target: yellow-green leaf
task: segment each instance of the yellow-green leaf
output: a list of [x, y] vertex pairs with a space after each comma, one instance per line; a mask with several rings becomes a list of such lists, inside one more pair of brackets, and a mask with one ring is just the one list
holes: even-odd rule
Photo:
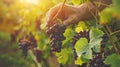
[[75, 64], [78, 65], [82, 65], [83, 63], [81, 57], [77, 57], [77, 60], [75, 60]]

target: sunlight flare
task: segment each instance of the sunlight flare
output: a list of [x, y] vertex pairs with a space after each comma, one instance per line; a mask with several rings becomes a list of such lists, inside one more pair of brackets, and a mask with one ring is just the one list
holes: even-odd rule
[[20, 2], [23, 2], [36, 5], [38, 4], [38, 0], [20, 0]]

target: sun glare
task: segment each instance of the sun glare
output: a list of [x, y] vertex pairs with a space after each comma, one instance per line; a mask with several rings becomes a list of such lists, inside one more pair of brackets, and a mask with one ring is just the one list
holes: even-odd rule
[[38, 0], [20, 0], [20, 2], [23, 2], [36, 5], [38, 4]]

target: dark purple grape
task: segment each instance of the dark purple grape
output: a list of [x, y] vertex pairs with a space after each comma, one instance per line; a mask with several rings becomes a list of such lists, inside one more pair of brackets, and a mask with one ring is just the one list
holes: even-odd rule
[[61, 51], [61, 47], [59, 46], [54, 46], [56, 47], [51, 47], [51, 51], [60, 52]]
[[80, 36], [78, 37], [84, 37], [89, 38], [89, 31], [82, 31], [81, 32], [80, 31], [78, 35]]
[[78, 67], [87, 67], [87, 63], [85, 63], [80, 66]]
[[96, 64], [98, 64], [102, 65], [103, 63], [103, 62], [102, 58], [99, 58], [95, 60]]
[[55, 43], [50, 44], [51, 47], [56, 47], [57, 44]]
[[105, 58], [111, 54], [111, 52], [110, 51], [106, 51], [105, 53], [104, 51], [104, 56]]
[[90, 65], [90, 67], [95, 67], [95, 66], [94, 62], [91, 62]]
[[63, 42], [59, 41], [55, 44], [60, 45], [62, 45], [62, 43]]

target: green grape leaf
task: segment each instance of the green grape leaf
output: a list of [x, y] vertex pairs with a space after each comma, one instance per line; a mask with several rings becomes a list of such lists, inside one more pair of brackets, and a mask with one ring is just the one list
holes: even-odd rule
[[76, 51], [78, 56], [82, 56], [80, 55], [84, 53], [87, 52], [88, 48], [88, 44], [89, 46], [88, 41], [86, 38], [81, 38], [76, 42], [75, 47]]
[[[93, 51], [98, 52], [100, 52], [100, 48], [101, 46], [100, 45], [102, 44], [99, 44], [93, 47]], [[101, 42], [101, 41], [100, 40], [100, 42]]]
[[[90, 34], [90, 41], [88, 44], [88, 40], [85, 38], [81, 38], [76, 42], [75, 47], [74, 47], [78, 56], [78, 57], [82, 57], [82, 58], [87, 60], [88, 59], [92, 59], [93, 58], [92, 55], [92, 49], [93, 47], [93, 51], [98, 52], [101, 50], [99, 49], [101, 44], [100, 44], [102, 40], [102, 38], [100, 37], [102, 37], [104, 33], [100, 30], [95, 28], [92, 28], [90, 31], [89, 36]], [[84, 60], [83, 61], [84, 63]]]
[[93, 42], [94, 42], [101, 38], [101, 35], [102, 37], [104, 33], [102, 33], [104, 32], [100, 30], [95, 28], [92, 28], [90, 31], [90, 35], [89, 33], [90, 37], [90, 43]]
[[85, 54], [82, 55], [83, 58], [88, 59], [92, 59], [93, 58], [92, 55], [92, 50], [90, 49], [88, 50], [87, 50]]
[[[75, 64], [80, 65], [85, 62], [88, 62], [86, 60], [88, 59], [92, 59], [92, 51], [89, 47], [89, 44], [87, 39], [85, 38], [81, 38], [76, 42], [75, 47], [76, 51], [78, 56], [76, 62], [75, 60]], [[85, 59], [85, 60], [84, 60], [84, 59]]]
[[87, 29], [87, 27], [85, 23], [86, 22], [81, 21], [76, 25], [75, 30], [78, 34], [79, 32]]
[[95, 49], [92, 51], [98, 52], [101, 50], [99, 49], [101, 44], [100, 44], [102, 40], [102, 38], [100, 37], [102, 37], [104, 33], [100, 30], [98, 29], [92, 28], [90, 31], [90, 35], [89, 33], [90, 37], [90, 44], [89, 42], [90, 48], [91, 48]]
[[84, 64], [83, 63], [82, 59], [80, 58], [82, 57], [77, 57], [77, 60], [75, 60], [75, 64], [80, 65]]
[[64, 35], [66, 38], [63, 42], [63, 45], [66, 44], [71, 40], [75, 33], [70, 27], [66, 27], [68, 28], [66, 29]]
[[63, 49], [62, 49], [60, 53], [56, 53], [56, 55], [58, 58], [57, 59], [59, 63], [64, 64], [69, 60], [72, 52], [72, 49], [70, 48], [65, 48]]
[[112, 66], [110, 67], [119, 67], [120, 65], [120, 55], [114, 54], [113, 54], [109, 56], [105, 59], [104, 63], [110, 65]]

